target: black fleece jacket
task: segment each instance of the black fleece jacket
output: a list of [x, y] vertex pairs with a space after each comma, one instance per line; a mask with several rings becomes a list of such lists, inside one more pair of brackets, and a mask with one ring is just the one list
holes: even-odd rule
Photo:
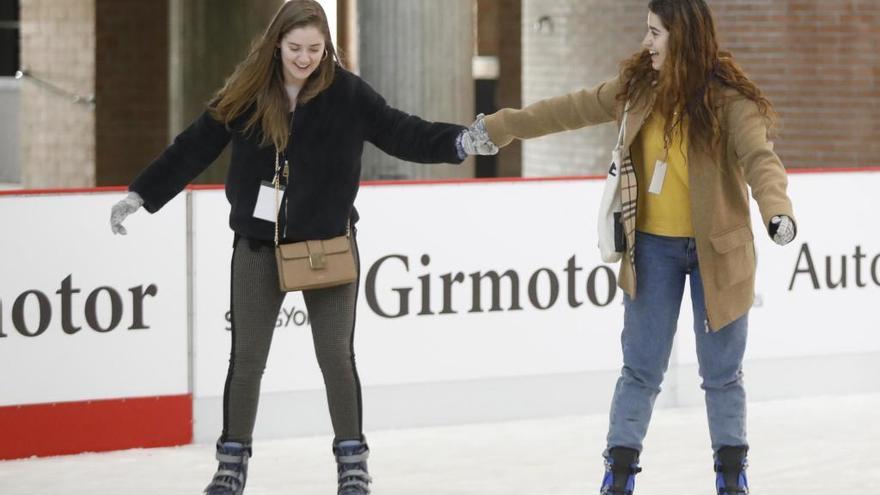
[[[292, 134], [286, 152], [290, 166], [289, 186], [284, 194], [289, 203], [281, 208], [279, 223], [283, 235], [285, 223], [287, 241], [330, 238], [343, 234], [349, 219], [356, 220], [353, 204], [358, 190], [364, 140], [369, 141], [388, 154], [408, 161], [424, 163], [461, 163], [454, 140], [464, 127], [452, 124], [428, 122], [393, 108], [361, 78], [337, 66], [333, 84], [306, 104], [297, 106], [293, 116]], [[141, 173], [128, 188], [143, 197], [145, 208], [151, 213], [156, 212], [213, 162], [228, 143], [232, 142], [231, 162], [225, 184], [226, 196], [231, 205], [230, 226], [235, 233], [247, 238], [265, 241], [274, 240], [274, 223], [252, 217], [261, 181], [271, 181], [274, 175], [275, 163], [274, 147], [260, 147], [259, 130], [246, 134], [242, 132], [241, 118], [228, 127], [215, 119], [206, 111], [174, 140], [172, 144]]]

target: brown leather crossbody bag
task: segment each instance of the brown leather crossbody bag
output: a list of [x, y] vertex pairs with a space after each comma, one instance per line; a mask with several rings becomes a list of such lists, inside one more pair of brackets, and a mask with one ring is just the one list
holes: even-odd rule
[[275, 172], [274, 180], [276, 213], [275, 232], [275, 249], [280, 289], [285, 292], [331, 287], [354, 282], [358, 276], [351, 241], [351, 226], [348, 222], [345, 235], [329, 239], [311, 240], [285, 244], [279, 244], [278, 212], [280, 212], [280, 181], [283, 174], [287, 186], [289, 186], [289, 167], [286, 158], [282, 172], [279, 155], [276, 149]]

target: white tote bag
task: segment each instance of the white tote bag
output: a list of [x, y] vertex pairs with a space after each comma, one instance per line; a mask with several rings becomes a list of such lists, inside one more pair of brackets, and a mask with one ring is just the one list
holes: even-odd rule
[[610, 263], [618, 262], [622, 257], [625, 246], [625, 238], [622, 223], [622, 213], [620, 185], [620, 172], [624, 141], [624, 134], [629, 106], [627, 102], [620, 128], [617, 143], [612, 152], [612, 161], [607, 173], [604, 189], [600, 204], [598, 218], [598, 245], [603, 262]]

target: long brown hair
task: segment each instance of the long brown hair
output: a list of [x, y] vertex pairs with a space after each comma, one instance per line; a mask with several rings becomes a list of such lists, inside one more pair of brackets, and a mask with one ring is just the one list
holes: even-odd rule
[[277, 45], [288, 32], [296, 28], [316, 26], [325, 37], [325, 56], [316, 70], [311, 74], [298, 96], [298, 104], [305, 103], [330, 86], [334, 77], [337, 55], [331, 38], [326, 13], [316, 0], [290, 0], [281, 6], [264, 33], [254, 41], [246, 58], [239, 64], [220, 90], [215, 95], [209, 108], [214, 117], [228, 125], [235, 119], [247, 113], [243, 132], [253, 132], [258, 125], [262, 132], [261, 145], [266, 146], [273, 144], [280, 150], [286, 149], [289, 132], [288, 113], [290, 102], [284, 87], [283, 67], [280, 54], [276, 54]]
[[666, 121], [665, 135], [670, 138], [674, 128], [687, 118], [689, 142], [708, 150], [716, 150], [721, 135], [719, 93], [728, 86], [756, 103], [761, 114], [771, 127], [775, 121], [775, 113], [770, 102], [733, 59], [730, 53], [719, 49], [713, 16], [705, 0], [650, 0], [648, 7], [661, 21], [669, 33], [666, 59], [660, 72], [653, 70], [650, 53], [645, 49], [621, 63], [621, 79], [624, 83], [618, 99], [635, 103], [646, 102], [651, 92], [656, 91], [656, 107]]

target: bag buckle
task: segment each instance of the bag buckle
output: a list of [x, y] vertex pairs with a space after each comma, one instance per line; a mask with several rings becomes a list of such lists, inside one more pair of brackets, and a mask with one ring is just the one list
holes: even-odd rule
[[326, 261], [325, 256], [323, 252], [319, 252], [315, 253], [309, 253], [309, 262], [311, 269], [316, 270], [325, 268]]

